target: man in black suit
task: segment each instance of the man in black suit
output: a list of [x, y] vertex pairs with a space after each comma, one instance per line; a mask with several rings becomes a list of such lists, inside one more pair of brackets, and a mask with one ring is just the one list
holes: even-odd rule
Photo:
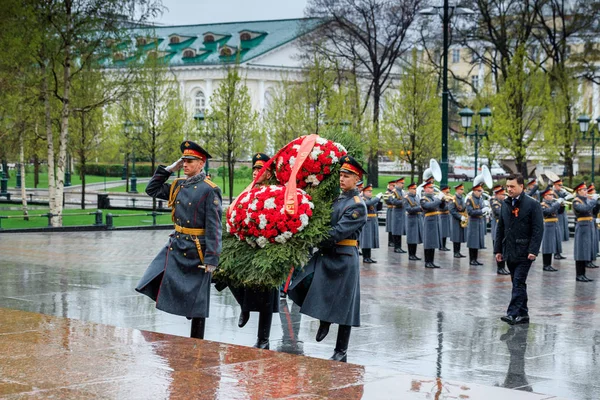
[[508, 195], [502, 208], [500, 218], [498, 222], [494, 247], [494, 251], [497, 263], [505, 260], [511, 275], [512, 285], [512, 298], [507, 310], [507, 315], [500, 318], [511, 325], [529, 323], [529, 317], [527, 303], [526, 281], [531, 264], [537, 258], [543, 237], [543, 216], [541, 207], [539, 203], [524, 193], [524, 180], [520, 174], [509, 175], [506, 183]]

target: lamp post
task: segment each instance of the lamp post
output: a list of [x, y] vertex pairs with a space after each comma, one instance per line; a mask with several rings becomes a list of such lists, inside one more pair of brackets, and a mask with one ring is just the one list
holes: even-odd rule
[[442, 179], [439, 185], [444, 186], [448, 184], [448, 100], [449, 96], [448, 83], [448, 55], [450, 19], [454, 14], [459, 15], [474, 14], [472, 10], [465, 8], [453, 6], [449, 6], [449, 0], [443, 0], [443, 6], [435, 6], [420, 11], [419, 14], [424, 15], [436, 15], [441, 16], [443, 28], [442, 74], [442, 80], [443, 84], [442, 91], [442, 130], [441, 134], [442, 140], [442, 146], [440, 167], [442, 172]]
[[15, 173], [16, 179], [16, 183], [15, 188], [17, 189], [21, 189], [21, 167], [20, 163], [16, 163], [16, 175]]
[[[475, 154], [474, 152], [475, 163], [474, 178], [478, 173], [478, 148], [480, 139], [488, 136], [487, 131], [479, 131], [479, 126], [480, 125], [476, 124], [473, 133], [469, 133], [468, 130], [472, 123], [472, 119], [475, 113], [469, 108], [466, 107], [457, 113], [461, 116], [461, 124], [465, 131], [464, 136], [473, 138], [475, 143]], [[481, 123], [482, 128], [486, 127], [487, 118], [491, 117], [492, 113], [490, 108], [486, 106], [481, 110], [479, 112]]]
[[10, 195], [7, 190], [8, 188], [8, 168], [6, 160], [2, 159], [2, 177], [0, 180], [0, 197], [4, 196], [8, 198], [10, 201]]
[[72, 186], [71, 179], [71, 159], [69, 154], [67, 154], [66, 159], [65, 181], [64, 185], [65, 187], [69, 187]]
[[135, 152], [136, 142], [141, 131], [142, 127], [140, 123], [135, 123], [135, 124], [130, 121], [126, 121], [124, 124], [125, 133], [128, 138], [131, 133], [135, 134], [133, 138], [132, 155], [132, 172], [130, 176], [130, 187], [129, 193], [138, 193], [137, 188], [137, 179], [135, 169], [135, 163], [136, 159]]
[[[592, 125], [592, 129], [590, 129], [590, 124], [591, 118], [584, 114], [578, 117], [579, 128], [582, 135], [583, 140], [591, 141], [592, 148], [591, 165], [591, 182], [594, 183], [595, 171], [595, 143], [596, 139], [595, 132]], [[596, 120], [597, 124], [595, 128], [600, 129], [600, 116]], [[589, 136], [585, 135], [589, 132]]]

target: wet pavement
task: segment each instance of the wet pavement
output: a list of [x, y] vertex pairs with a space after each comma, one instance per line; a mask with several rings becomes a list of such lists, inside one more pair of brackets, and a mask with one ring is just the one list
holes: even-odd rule
[[[257, 398], [424, 399], [428, 398], [511, 399], [544, 399], [549, 398], [600, 399], [600, 381], [595, 379], [600, 363], [600, 317], [597, 311], [597, 280], [591, 283], [576, 283], [571, 242], [565, 244], [567, 260], [554, 263], [560, 272], [542, 272], [541, 260], [534, 263], [528, 281], [531, 324], [509, 327], [500, 321], [510, 298], [510, 278], [496, 275], [489, 244], [481, 254], [482, 267], [468, 266], [468, 259], [454, 259], [451, 252], [436, 253], [436, 262], [443, 268], [436, 270], [425, 269], [422, 261], [407, 261], [407, 255], [397, 255], [386, 247], [372, 251], [377, 264], [361, 265], [362, 327], [353, 329], [347, 364], [326, 361], [335, 347], [336, 326], [322, 343], [314, 340], [319, 321], [300, 314], [290, 301], [281, 302], [281, 313], [273, 319], [270, 352], [250, 348], [256, 340], [257, 314], [241, 329], [237, 327], [239, 308], [229, 291], [213, 291], [205, 341], [183, 338], [189, 334], [189, 320], [157, 311], [150, 300], [132, 290], [159, 247], [165, 243], [167, 231], [59, 233], [0, 234], [0, 398]], [[600, 278], [598, 270], [588, 270], [588, 277]], [[382, 245], [386, 245], [386, 236], [381, 227]]]

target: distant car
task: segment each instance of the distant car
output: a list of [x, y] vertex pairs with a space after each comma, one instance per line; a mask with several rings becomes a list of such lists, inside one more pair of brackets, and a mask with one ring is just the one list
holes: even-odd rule
[[[475, 177], [474, 168], [474, 160], [470, 160], [467, 158], [457, 158], [454, 163], [450, 163], [453, 168], [453, 173], [456, 178], [461, 179], [472, 179]], [[493, 177], [500, 177], [509, 176], [506, 170], [500, 166], [498, 162], [494, 161], [491, 166], [490, 171]], [[487, 159], [478, 159], [478, 173], [476, 174], [481, 174], [482, 168], [483, 165], [487, 165]]]

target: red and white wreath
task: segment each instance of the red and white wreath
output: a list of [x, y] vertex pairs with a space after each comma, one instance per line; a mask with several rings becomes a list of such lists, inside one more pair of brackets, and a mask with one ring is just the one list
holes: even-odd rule
[[298, 211], [293, 216], [285, 212], [285, 186], [272, 185], [253, 188], [240, 194], [240, 199], [233, 207], [229, 207], [227, 214], [227, 232], [233, 234], [240, 240], [244, 240], [253, 246], [263, 247], [268, 243], [285, 243], [295, 234], [303, 230], [308, 224], [314, 208], [311, 196], [302, 190], [297, 188], [297, 195]]
[[[296, 179], [298, 188], [302, 189], [308, 186], [315, 187], [319, 185], [331, 172], [333, 165], [339, 162], [340, 159], [347, 154], [346, 148], [340, 144], [318, 136], [310, 153], [303, 163], [298, 172]], [[298, 158], [298, 152], [305, 137], [306, 136], [302, 136], [289, 143], [279, 151], [276, 163], [276, 177], [279, 182], [283, 184], [287, 183], [290, 178], [292, 170]]]

